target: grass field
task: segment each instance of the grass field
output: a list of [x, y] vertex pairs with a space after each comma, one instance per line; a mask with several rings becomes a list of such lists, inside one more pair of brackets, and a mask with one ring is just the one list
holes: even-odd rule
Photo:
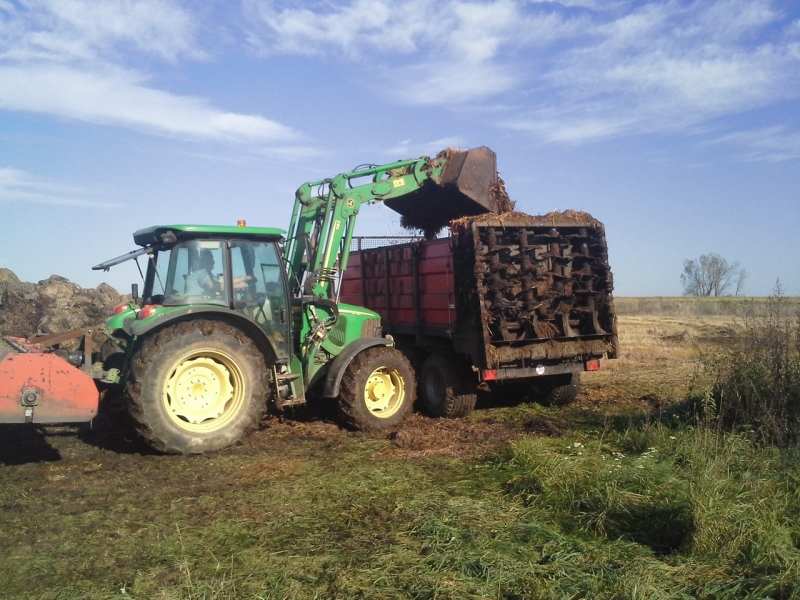
[[335, 598], [496, 599], [571, 598], [800, 598], [800, 475], [797, 451], [755, 447], [744, 434], [723, 434], [699, 412], [710, 383], [697, 357], [714, 351], [730, 337], [733, 311], [723, 314], [688, 308], [643, 312], [618, 299], [621, 357], [584, 377], [578, 402], [563, 409], [544, 408], [520, 398], [481, 396], [478, 409], [467, 420], [441, 421], [415, 414], [394, 431], [371, 435], [341, 430], [325, 407], [272, 419], [238, 446], [198, 458], [151, 454], [128, 430], [106, 419], [91, 428], [27, 428], [7, 426], [0, 441], [0, 552], [0, 598], [83, 598]]
[[[769, 303], [769, 298], [763, 297], [726, 296], [720, 297], [682, 297], [624, 297], [615, 299], [615, 306], [619, 315], [656, 315], [713, 316], [734, 317], [740, 314], [745, 305], [751, 304], [758, 308], [762, 308]], [[782, 298], [783, 302], [788, 310], [793, 311], [800, 309], [800, 296]]]

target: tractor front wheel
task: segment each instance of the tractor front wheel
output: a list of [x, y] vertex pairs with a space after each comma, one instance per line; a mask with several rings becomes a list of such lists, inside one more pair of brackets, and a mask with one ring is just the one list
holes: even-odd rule
[[339, 406], [342, 414], [348, 425], [364, 431], [375, 430], [393, 426], [403, 420], [414, 403], [416, 384], [412, 368], [409, 362], [400, 351], [388, 347], [372, 347], [358, 354], [351, 362], [347, 368], [342, 379], [339, 398]]
[[140, 433], [156, 449], [167, 453], [197, 454], [229, 446], [256, 427], [265, 409], [269, 387], [265, 359], [252, 340], [235, 327], [224, 323], [206, 320], [180, 323], [166, 328], [145, 339], [133, 359], [127, 389], [131, 402], [131, 414]]

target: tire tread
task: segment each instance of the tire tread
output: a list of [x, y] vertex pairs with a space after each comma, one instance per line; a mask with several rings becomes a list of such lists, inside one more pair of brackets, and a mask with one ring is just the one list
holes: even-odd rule
[[[239, 329], [225, 322], [204, 319], [200, 321], [185, 321], [169, 326], [144, 339], [132, 360], [129, 376], [126, 382], [126, 392], [129, 399], [128, 408], [137, 430], [150, 446], [163, 453], [178, 454], [198, 453], [229, 446], [257, 428], [266, 411], [266, 402], [269, 391], [269, 373], [262, 354], [252, 339]], [[143, 389], [148, 385], [148, 375], [154, 367], [160, 353], [165, 345], [181, 337], [195, 336], [198, 331], [205, 337], [231, 337], [236, 339], [250, 357], [255, 359], [251, 365], [241, 367], [248, 369], [258, 388], [251, 392], [258, 397], [253, 400], [257, 408], [244, 414], [245, 421], [238, 432], [223, 430], [215, 432], [217, 440], [209, 440], [208, 447], [200, 450], [187, 449], [178, 435], [169, 436], [159, 433], [148, 420], [147, 404], [155, 400], [143, 396]]]

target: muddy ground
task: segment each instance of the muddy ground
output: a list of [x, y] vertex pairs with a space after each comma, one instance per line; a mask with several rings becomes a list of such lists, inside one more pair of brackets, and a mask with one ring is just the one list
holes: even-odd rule
[[[170, 465], [208, 460], [220, 455], [258, 457], [264, 464], [278, 461], [300, 443], [314, 452], [323, 453], [345, 443], [375, 440], [387, 440], [386, 453], [396, 457], [421, 458], [433, 456], [467, 457], [487, 455], [506, 446], [509, 441], [525, 434], [559, 437], [576, 420], [602, 422], [606, 415], [627, 408], [630, 412], [651, 410], [654, 406], [652, 395], [623, 397], [606, 393], [592, 381], [594, 373], [584, 374], [585, 386], [576, 403], [566, 409], [545, 411], [527, 399], [482, 392], [474, 413], [467, 419], [433, 419], [416, 410], [403, 423], [389, 430], [371, 433], [346, 430], [340, 423], [334, 403], [293, 408], [282, 414], [268, 414], [257, 430], [232, 447], [199, 457], [164, 456], [153, 450], [140, 439], [123, 411], [106, 409], [90, 424], [51, 426], [29, 425], [4, 425], [0, 442], [0, 480], [28, 480], [32, 489], [47, 485], [47, 481], [66, 479], [78, 480], [87, 474], [129, 481], [149, 480], [154, 468], [159, 470], [159, 483], [183, 489], [196, 487], [196, 474], [179, 469], [170, 475]], [[204, 491], [233, 485], [231, 473], [204, 470], [202, 487]], [[76, 503], [82, 494], [76, 489]], [[0, 506], [0, 512], [9, 508]]]

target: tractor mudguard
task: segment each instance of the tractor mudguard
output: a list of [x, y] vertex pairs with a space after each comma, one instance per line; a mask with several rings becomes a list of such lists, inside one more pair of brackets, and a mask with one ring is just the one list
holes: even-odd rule
[[363, 338], [353, 342], [343, 349], [332, 362], [325, 378], [323, 392], [323, 397], [330, 398], [336, 398], [339, 394], [339, 390], [342, 378], [347, 367], [355, 356], [368, 348], [376, 346], [394, 346], [394, 341], [390, 338]]
[[29, 353], [7, 353], [0, 356], [0, 423], [53, 423], [88, 422], [98, 414], [99, 393], [94, 381], [90, 376], [54, 354], [33, 352]]
[[254, 332], [253, 337], [257, 343], [265, 343], [272, 351], [277, 360], [285, 359], [286, 355], [278, 354], [276, 346], [258, 323], [243, 314], [234, 312], [225, 307], [204, 307], [200, 310], [196, 305], [185, 309], [171, 312], [158, 319], [149, 319], [142, 321], [134, 321], [130, 328], [130, 333], [138, 337], [179, 321], [184, 320], [190, 315], [192, 319], [201, 318], [207, 315], [218, 317], [248, 333]]

